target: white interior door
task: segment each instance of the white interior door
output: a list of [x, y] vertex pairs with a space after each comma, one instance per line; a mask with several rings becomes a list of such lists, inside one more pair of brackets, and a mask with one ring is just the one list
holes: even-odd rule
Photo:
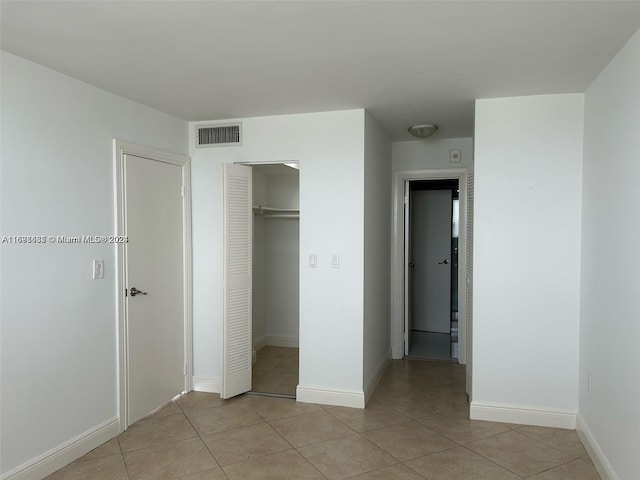
[[224, 195], [223, 208], [224, 253], [223, 268], [223, 371], [222, 398], [229, 398], [251, 390], [252, 344], [252, 200], [251, 168], [245, 166], [225, 164], [223, 188]]
[[442, 333], [450, 333], [451, 323], [451, 244], [452, 192], [448, 190], [424, 190], [411, 192], [411, 249], [413, 266], [412, 270], [412, 326], [414, 330]]
[[126, 313], [128, 426], [172, 399], [184, 389], [185, 382], [184, 361], [185, 336], [184, 271], [182, 168], [177, 165], [131, 155], [124, 155], [125, 229], [128, 240], [125, 249], [125, 268], [127, 294], [125, 302]]

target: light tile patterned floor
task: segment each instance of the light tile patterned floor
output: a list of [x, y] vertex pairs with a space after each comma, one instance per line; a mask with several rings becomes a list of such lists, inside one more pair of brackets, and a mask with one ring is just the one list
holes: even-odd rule
[[50, 476], [49, 480], [133, 480], [148, 479], [187, 480], [317, 479], [400, 480], [599, 480], [598, 476], [574, 431], [469, 420], [464, 384], [464, 367], [448, 363], [403, 360], [391, 362], [367, 408], [363, 410], [298, 403], [290, 399], [245, 395], [229, 400], [221, 400], [218, 395], [193, 392], [168, 405], [153, 415], [136, 423], [126, 432]]
[[298, 383], [299, 367], [299, 348], [292, 348], [267, 346], [257, 351], [257, 360], [252, 369], [252, 391], [264, 393], [285, 394], [295, 396]]

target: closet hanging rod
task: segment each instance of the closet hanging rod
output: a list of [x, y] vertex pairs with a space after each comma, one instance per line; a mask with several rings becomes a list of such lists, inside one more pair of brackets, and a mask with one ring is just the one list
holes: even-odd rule
[[272, 212], [270, 211], [277, 212], [291, 212], [295, 213], [299, 212], [299, 209], [290, 209], [278, 208], [262, 206], [254, 206], [252, 207], [254, 210]]
[[299, 214], [270, 214], [266, 215], [258, 215], [262, 218], [268, 219], [271, 218], [282, 218], [299, 219]]

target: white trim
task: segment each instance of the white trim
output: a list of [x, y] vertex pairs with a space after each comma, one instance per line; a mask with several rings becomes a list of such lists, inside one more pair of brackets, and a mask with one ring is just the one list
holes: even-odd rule
[[575, 429], [577, 412], [563, 409], [555, 409], [544, 407], [513, 404], [490, 403], [472, 402], [470, 408], [470, 418], [474, 420], [481, 420], [506, 423], [569, 429]]
[[467, 184], [468, 168], [453, 169], [400, 170], [393, 173], [393, 201], [391, 271], [391, 291], [392, 307], [391, 336], [392, 358], [401, 359], [404, 355], [404, 205], [404, 182], [418, 180], [436, 180], [455, 179], [459, 180], [460, 221], [458, 255], [459, 262], [458, 289], [459, 306], [458, 311], [459, 353], [459, 364], [467, 364], [466, 353], [466, 284], [467, 271], [466, 260], [466, 248], [467, 230], [466, 226], [467, 208]]
[[291, 348], [299, 348], [299, 336], [276, 336], [268, 335], [263, 338], [265, 338], [265, 345], [268, 346], [282, 347]]
[[199, 377], [193, 376], [192, 380], [193, 386], [193, 390], [199, 392], [217, 393], [221, 393], [221, 380], [217, 378]]
[[375, 370], [373, 375], [367, 382], [364, 389], [365, 397], [365, 404], [368, 403], [371, 397], [382, 377], [388, 365], [391, 360], [391, 348], [389, 348]]
[[[184, 393], [193, 390], [191, 374], [193, 370], [193, 357], [192, 346], [193, 342], [192, 295], [191, 183], [190, 170], [190, 157], [147, 146], [113, 139], [114, 158], [115, 230], [118, 236], [125, 235], [125, 222], [126, 206], [124, 202], [124, 157], [128, 154], [176, 165], [181, 167], [184, 190], [183, 211], [183, 264], [184, 332], [184, 365], [187, 373], [184, 378]], [[126, 287], [126, 270], [125, 245], [119, 242], [116, 246], [116, 325], [118, 337], [118, 403], [119, 433], [127, 429], [128, 408], [127, 401], [128, 396], [127, 333], [127, 322], [124, 291]]]
[[115, 417], [69, 440], [2, 475], [1, 480], [39, 480], [67, 465], [108, 441], [117, 436], [119, 432], [119, 419]]
[[585, 448], [597, 471], [603, 480], [620, 480], [604, 452], [582, 416], [578, 414], [576, 424], [576, 430]]
[[355, 408], [365, 408], [365, 399], [364, 392], [359, 391], [343, 390], [333, 389], [321, 386], [305, 385], [298, 385], [296, 392], [296, 398], [298, 402], [319, 404], [326, 405], [341, 406]]

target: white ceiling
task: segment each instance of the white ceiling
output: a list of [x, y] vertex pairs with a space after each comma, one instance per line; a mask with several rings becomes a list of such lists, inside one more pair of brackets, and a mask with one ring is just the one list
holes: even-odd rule
[[395, 140], [413, 139], [405, 130], [411, 124], [439, 123], [438, 138], [472, 136], [474, 99], [479, 98], [583, 91], [640, 26], [640, 2], [592, 1], [583, 2], [381, 1], [253, 2], [189, 1], [123, 2], [75, 1], [1, 1], [1, 48], [107, 90], [187, 120], [209, 120], [366, 107]]

